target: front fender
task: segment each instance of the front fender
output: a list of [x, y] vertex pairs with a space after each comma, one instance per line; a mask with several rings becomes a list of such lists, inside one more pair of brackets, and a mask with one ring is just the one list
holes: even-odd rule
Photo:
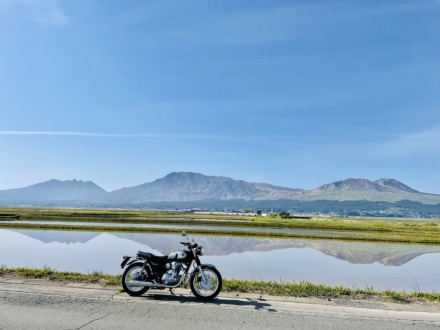
[[[202, 264], [201, 267], [203, 269], [216, 269], [216, 266], [212, 264]], [[199, 271], [199, 268], [197, 267], [195, 267], [192, 272], [191, 275]]]
[[216, 268], [216, 266], [212, 264], [203, 264], [201, 265], [202, 269], [205, 268]]

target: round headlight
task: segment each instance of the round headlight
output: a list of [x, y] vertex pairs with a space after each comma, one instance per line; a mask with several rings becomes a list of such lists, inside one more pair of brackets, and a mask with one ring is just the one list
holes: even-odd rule
[[204, 247], [203, 246], [199, 246], [198, 249], [199, 255], [204, 255]]

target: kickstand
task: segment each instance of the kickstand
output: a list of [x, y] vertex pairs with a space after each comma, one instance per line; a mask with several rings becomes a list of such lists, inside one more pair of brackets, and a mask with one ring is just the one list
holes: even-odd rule
[[173, 290], [175, 289], [171, 288], [169, 290], [172, 295], [175, 296], [176, 296]]

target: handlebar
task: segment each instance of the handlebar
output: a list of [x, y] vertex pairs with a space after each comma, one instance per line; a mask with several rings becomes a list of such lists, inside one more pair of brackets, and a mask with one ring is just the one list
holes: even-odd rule
[[197, 247], [199, 245], [196, 243], [192, 244], [189, 242], [181, 242], [179, 243], [185, 246], [187, 246], [193, 248]]

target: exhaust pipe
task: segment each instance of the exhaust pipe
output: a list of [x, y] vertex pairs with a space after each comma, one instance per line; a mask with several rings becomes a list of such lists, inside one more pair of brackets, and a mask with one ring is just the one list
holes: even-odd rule
[[130, 281], [125, 281], [131, 286], [149, 286], [153, 288], [175, 288], [180, 284], [180, 280], [179, 283], [175, 285], [171, 285], [157, 284], [157, 283], [142, 281], [132, 280]]
[[155, 283], [149, 282], [140, 281], [134, 280], [130, 280], [132, 281], [127, 281], [125, 282], [132, 286], [151, 286], [155, 285]]

